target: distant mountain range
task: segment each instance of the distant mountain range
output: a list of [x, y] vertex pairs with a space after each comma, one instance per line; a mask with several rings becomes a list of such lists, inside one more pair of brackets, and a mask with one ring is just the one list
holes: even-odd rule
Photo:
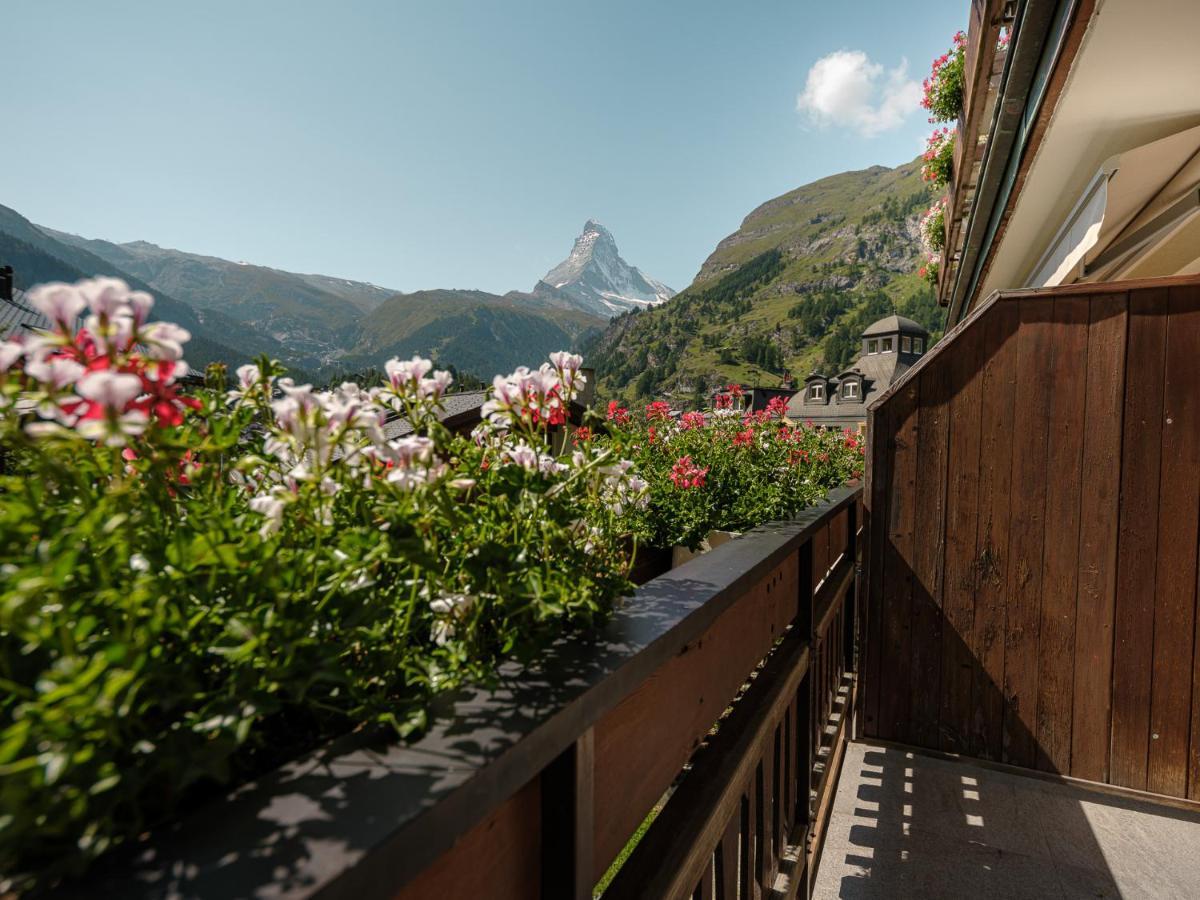
[[504, 295], [462, 290], [426, 290], [406, 294], [373, 284], [317, 274], [303, 274], [160, 247], [142, 240], [123, 244], [82, 237], [31, 223], [13, 210], [0, 206], [0, 262], [14, 265], [18, 286], [104, 274], [118, 276], [156, 295], [158, 315], [181, 323], [194, 333], [188, 356], [195, 366], [219, 359], [233, 364], [266, 352], [306, 376], [321, 378], [380, 365], [388, 356], [420, 353], [484, 377], [522, 365], [536, 365], [554, 350], [576, 347], [599, 333], [612, 315], [628, 309], [653, 306], [675, 295], [671, 289], [622, 260], [610, 231], [589, 219], [569, 256], [528, 292], [512, 291]]
[[684, 404], [698, 402], [719, 385], [732, 381], [766, 387], [798, 382], [814, 370], [834, 375], [857, 358], [860, 331], [876, 319], [896, 312], [922, 322], [937, 338], [943, 321], [931, 288], [916, 274], [920, 250], [918, 220], [933, 198], [920, 176], [920, 159], [895, 168], [877, 167], [826, 177], [762, 204], [745, 218], [739, 229], [719, 243], [688, 288], [654, 308], [620, 314], [583, 351], [600, 376], [600, 395], [630, 399], [664, 395]]
[[525, 291], [426, 290], [403, 294], [377, 285], [326, 276], [300, 274], [157, 247], [144, 242], [122, 244], [86, 239], [38, 226], [0, 206], [0, 262], [14, 264], [19, 285], [99, 274], [119, 275], [159, 297], [158, 312], [194, 331], [188, 360], [199, 367], [213, 358], [236, 362], [265, 351], [306, 376], [324, 380], [378, 366], [390, 356], [420, 353], [485, 378], [521, 365], [536, 365], [555, 349], [580, 349], [598, 372], [600, 395], [630, 399], [664, 395], [684, 404], [699, 401], [718, 385], [732, 381], [764, 386], [800, 381], [813, 370], [836, 374], [856, 358], [861, 330], [876, 319], [896, 312], [917, 320], [937, 336], [943, 319], [930, 287], [916, 274], [919, 258], [918, 221], [931, 199], [917, 160], [895, 168], [877, 167], [827, 177], [759, 205], [706, 259], [692, 284], [679, 294], [622, 260], [611, 232], [589, 219], [568, 257]]

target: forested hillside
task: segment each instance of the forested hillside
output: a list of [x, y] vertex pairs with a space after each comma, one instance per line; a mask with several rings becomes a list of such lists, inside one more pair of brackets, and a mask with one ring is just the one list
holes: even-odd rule
[[891, 169], [879, 167], [831, 176], [767, 202], [747, 216], [739, 230], [722, 241], [705, 262], [692, 285], [662, 306], [620, 315], [588, 349], [588, 361], [597, 367], [602, 396], [636, 398], [665, 395], [682, 404], [697, 403], [717, 385], [734, 380], [748, 385], [777, 386], [789, 375], [798, 380], [814, 370], [834, 374], [857, 357], [860, 331], [876, 319], [895, 312], [920, 321], [938, 337], [943, 317], [930, 288], [916, 273], [919, 255], [918, 222], [931, 197], [921, 180], [919, 161]]

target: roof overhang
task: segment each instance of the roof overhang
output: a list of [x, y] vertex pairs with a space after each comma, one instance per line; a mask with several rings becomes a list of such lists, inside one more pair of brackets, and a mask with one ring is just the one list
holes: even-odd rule
[[[1177, 241], [1188, 234], [1187, 224], [1200, 213], [1200, 127], [1194, 127], [1112, 157], [1102, 165], [1044, 253], [1024, 280], [1028, 287], [1056, 286], [1077, 281], [1114, 280], [1162, 250], [1164, 243]], [[1182, 249], [1187, 264], [1200, 255], [1200, 246], [1194, 244]], [[1177, 274], [1180, 265], [1159, 274]]]
[[[1182, 261], [1179, 253], [1154, 253], [1193, 235], [1195, 217], [1188, 179], [1195, 156], [1200, 115], [1200, 55], [1195, 50], [1195, 38], [1200, 32], [1200, 3], [1171, 0], [1097, 0], [1054, 106], [1043, 112], [1048, 121], [1019, 182], [1006, 201], [1006, 222], [984, 254], [979, 276], [952, 317], [956, 322], [967, 308], [994, 291], [1029, 286], [1038, 278], [1101, 280], [1146, 273], [1144, 263], [1155, 257], [1162, 266]], [[1171, 160], [1180, 161], [1181, 171], [1171, 172]], [[1056, 258], [1056, 244], [1067, 244]], [[1181, 268], [1194, 263], [1183, 259]]]

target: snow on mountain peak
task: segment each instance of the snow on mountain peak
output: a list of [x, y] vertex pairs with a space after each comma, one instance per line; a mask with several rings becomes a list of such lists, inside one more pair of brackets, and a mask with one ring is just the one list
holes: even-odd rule
[[675, 291], [630, 265], [621, 257], [611, 232], [595, 219], [588, 219], [568, 258], [547, 273], [541, 280], [568, 297], [580, 308], [596, 314], [611, 317], [630, 309], [657, 305], [674, 296]]

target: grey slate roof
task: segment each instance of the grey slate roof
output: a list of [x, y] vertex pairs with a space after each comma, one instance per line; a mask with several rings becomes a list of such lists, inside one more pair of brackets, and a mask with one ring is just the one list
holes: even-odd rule
[[918, 323], [908, 318], [896, 315], [892, 315], [879, 320], [871, 324], [861, 335], [865, 337], [895, 333], [915, 334], [924, 336], [928, 336], [928, 331]]
[[[52, 329], [52, 324], [48, 318], [27, 303], [25, 291], [14, 289], [12, 301], [0, 299], [0, 338], [14, 337], [19, 334]], [[82, 324], [82, 318], [77, 318], [75, 324], [77, 330]]]
[[[52, 330], [53, 325], [46, 316], [28, 304], [26, 292], [14, 288], [12, 301], [0, 299], [0, 339], [5, 339], [22, 334], [32, 334], [36, 332]], [[205, 374], [189, 365], [185, 380], [203, 383]], [[76, 331], [83, 326], [83, 316], [78, 316], [73, 324]]]
[[[838, 426], [855, 425], [866, 420], [869, 405], [911, 367], [920, 356], [915, 354], [902, 354], [898, 347], [891, 352], [860, 355], [850, 369], [833, 378], [827, 379], [827, 402], [806, 402], [807, 389], [818, 376], [809, 376], [803, 389], [797, 392], [789, 401], [787, 415], [794, 421], [812, 420], [817, 425]], [[913, 320], [894, 315], [876, 321], [864, 331], [862, 337], [895, 334], [912, 334], [928, 338], [928, 331]], [[860, 399], [844, 400], [840, 397], [839, 377], [851, 374], [861, 375], [863, 382]]]
[[[444, 411], [437, 417], [442, 423], [462, 417], [469, 417], [472, 412], [480, 410], [487, 397], [487, 391], [480, 390], [444, 395], [443, 400]], [[412, 433], [413, 428], [406, 418], [397, 415], [385, 422], [384, 429], [385, 436], [389, 439], [397, 438]]]

